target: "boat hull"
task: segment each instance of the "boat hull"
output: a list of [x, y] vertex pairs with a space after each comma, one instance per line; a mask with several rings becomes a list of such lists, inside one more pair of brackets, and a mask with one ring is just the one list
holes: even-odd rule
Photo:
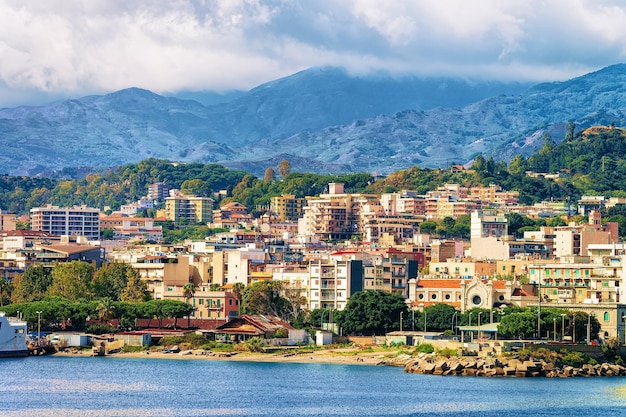
[[26, 347], [24, 350], [0, 350], [0, 358], [21, 357], [25, 357], [29, 356], [29, 351]]

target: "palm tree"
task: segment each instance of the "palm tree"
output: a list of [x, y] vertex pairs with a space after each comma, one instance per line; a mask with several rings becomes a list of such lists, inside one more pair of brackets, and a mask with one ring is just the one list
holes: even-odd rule
[[[194, 297], [195, 291], [195, 286], [191, 281], [183, 286], [183, 297], [185, 298], [185, 302], [189, 303], [189, 300]], [[188, 328], [190, 328], [190, 318], [191, 312], [188, 316]]]
[[240, 308], [241, 305], [242, 295], [245, 286], [242, 282], [238, 282], [233, 284], [232, 290], [233, 294], [236, 298], [237, 304]]
[[185, 300], [185, 302], [189, 303], [189, 300], [194, 297], [195, 291], [195, 286], [192, 282], [185, 284], [183, 287], [183, 296]]
[[106, 297], [99, 300], [97, 305], [96, 310], [98, 317], [101, 322], [107, 322], [114, 317], [115, 307], [113, 301], [110, 297]]

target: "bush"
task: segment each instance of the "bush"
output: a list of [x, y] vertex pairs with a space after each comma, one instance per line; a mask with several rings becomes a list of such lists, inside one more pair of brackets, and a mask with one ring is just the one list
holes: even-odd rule
[[563, 363], [567, 365], [576, 367], [580, 367], [584, 364], [588, 364], [591, 360], [590, 356], [585, 353], [579, 352], [569, 352], [563, 356]]
[[289, 335], [288, 329], [280, 328], [274, 333], [273, 337], [276, 338], [287, 338]]
[[193, 333], [182, 336], [167, 336], [160, 339], [159, 344], [161, 346], [166, 346], [179, 345], [182, 349], [183, 347], [188, 348], [196, 349], [203, 345], [207, 344], [207, 339], [200, 335]]
[[132, 346], [126, 345], [122, 347], [122, 351], [126, 353], [133, 353], [145, 351], [149, 350], [149, 347], [147, 346]]
[[442, 349], [437, 352], [439, 355], [449, 357], [447, 358], [454, 356], [459, 356], [458, 349], [444, 348], [446, 349]]
[[435, 350], [433, 344], [423, 343], [417, 346], [415, 350], [415, 353], [433, 353]]
[[264, 345], [264, 343], [262, 339], [257, 337], [254, 337], [240, 344], [244, 347], [246, 351], [253, 352], [261, 352]]

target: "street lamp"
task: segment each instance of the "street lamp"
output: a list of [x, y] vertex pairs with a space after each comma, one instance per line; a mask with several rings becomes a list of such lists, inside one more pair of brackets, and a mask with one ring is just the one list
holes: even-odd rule
[[400, 315], [400, 332], [402, 332], [403, 328], [403, 313], [401, 310]]
[[479, 342], [480, 342], [481, 338], [481, 318], [482, 312], [479, 312], [478, 315], [478, 330], [477, 334]]
[[556, 343], [557, 337], [556, 320], [556, 318], [553, 318], [554, 329], [553, 330], [553, 339]]
[[564, 321], [566, 314], [564, 313], [561, 314], [562, 319], [561, 334], [561, 341], [563, 341], [564, 335]]
[[[469, 312], [469, 316], [468, 327], [471, 327], [471, 324], [472, 312]], [[470, 328], [470, 334], [471, 340], [473, 343], [473, 332]]]
[[424, 333], [428, 332], [427, 331], [427, 314], [425, 309], [423, 309], [424, 317]]

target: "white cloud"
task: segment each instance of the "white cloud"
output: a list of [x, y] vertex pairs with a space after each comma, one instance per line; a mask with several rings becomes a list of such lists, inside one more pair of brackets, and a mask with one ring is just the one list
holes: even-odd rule
[[391, 2], [372, 0], [200, 0], [150, 1], [94, 0], [48, 0], [43, 2], [16, 0], [0, 0], [0, 83], [6, 85], [7, 97], [28, 91], [23, 98], [32, 100], [30, 92], [39, 91], [58, 96], [108, 92], [134, 85], [156, 91], [245, 89], [311, 66], [340, 65], [358, 73], [375, 70], [426, 75], [455, 75], [473, 77], [543, 80], [565, 79], [624, 60], [626, 53], [626, 4], [617, 0], [473, 0], [395, 0]]

